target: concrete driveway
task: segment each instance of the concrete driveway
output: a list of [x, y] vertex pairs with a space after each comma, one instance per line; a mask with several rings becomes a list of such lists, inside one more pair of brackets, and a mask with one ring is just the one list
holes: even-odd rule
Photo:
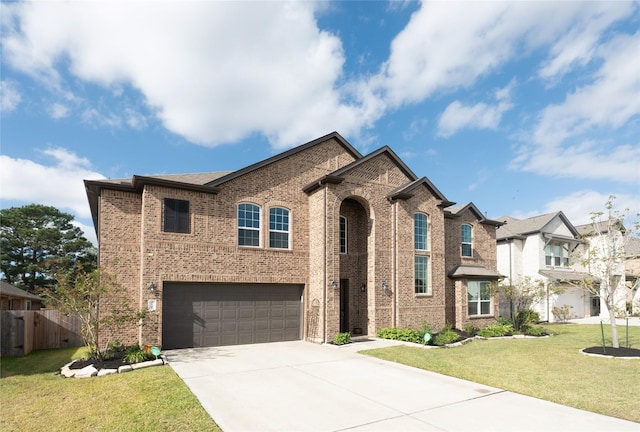
[[358, 350], [397, 344], [393, 341], [377, 341], [359, 342], [342, 347], [298, 341], [169, 351], [165, 353], [170, 365], [194, 393], [205, 409], [225, 432], [244, 431], [538, 431], [640, 431], [639, 424], [576, 409], [474, 383], [357, 354]]

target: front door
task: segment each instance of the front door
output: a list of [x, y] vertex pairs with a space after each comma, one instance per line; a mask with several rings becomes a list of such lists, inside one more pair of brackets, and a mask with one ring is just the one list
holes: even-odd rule
[[341, 279], [340, 282], [340, 332], [349, 332], [349, 279]]

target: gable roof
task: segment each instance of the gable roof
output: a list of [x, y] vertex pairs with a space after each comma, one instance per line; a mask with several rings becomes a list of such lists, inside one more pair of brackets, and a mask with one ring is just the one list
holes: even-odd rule
[[466, 278], [497, 279], [501, 279], [505, 277], [495, 271], [488, 269], [485, 267], [477, 265], [468, 265], [458, 264], [448, 272], [448, 277], [453, 279], [460, 278]]
[[496, 233], [496, 240], [504, 240], [512, 238], [523, 238], [529, 235], [544, 232], [545, 227], [555, 218], [560, 218], [570, 231], [575, 239], [581, 236], [561, 210], [560, 212], [549, 213], [524, 219], [518, 219], [507, 216], [503, 216], [497, 219], [505, 222], [505, 224], [499, 227]]
[[475, 215], [479, 222], [485, 224], [494, 226], [499, 227], [505, 224], [505, 222], [500, 221], [486, 218], [473, 202], [468, 202], [470, 203], [460, 205], [453, 207], [448, 208], [445, 212], [444, 216], [447, 218], [458, 218], [467, 210], [471, 211]]
[[42, 301], [42, 298], [25, 291], [14, 286], [5, 281], [0, 281], [0, 294], [3, 296], [15, 298], [20, 298], [25, 299]]
[[296, 154], [314, 146], [332, 139], [336, 140], [347, 152], [357, 159], [361, 159], [362, 155], [337, 132], [333, 132], [324, 136], [236, 171], [213, 172], [205, 173], [158, 175], [145, 176], [133, 175], [131, 179], [84, 180], [85, 186], [94, 224], [94, 229], [98, 230], [98, 199], [102, 189], [108, 189], [132, 192], [141, 192], [145, 185], [154, 185], [215, 194], [219, 192], [219, 186], [224, 183], [248, 173]]
[[[581, 236], [590, 236], [596, 234], [596, 230], [598, 234], [606, 234], [609, 229], [609, 220], [596, 222], [584, 224], [575, 226], [576, 230], [578, 231]], [[622, 231], [626, 230], [624, 226], [620, 220], [611, 220], [612, 224], [618, 229]]]
[[293, 148], [289, 150], [236, 171], [232, 172], [213, 181], [207, 184], [209, 186], [218, 186], [233, 179], [291, 156], [314, 146], [333, 139], [337, 141], [342, 147], [356, 159], [361, 159], [362, 155], [345, 139], [336, 131], [302, 145]]
[[422, 186], [426, 187], [437, 199], [441, 200], [440, 207], [446, 207], [456, 204], [453, 202], [448, 200], [427, 177], [423, 177], [405, 185], [404, 185], [390, 192], [386, 197], [391, 201], [399, 199], [408, 199], [413, 196], [413, 192], [417, 187]]

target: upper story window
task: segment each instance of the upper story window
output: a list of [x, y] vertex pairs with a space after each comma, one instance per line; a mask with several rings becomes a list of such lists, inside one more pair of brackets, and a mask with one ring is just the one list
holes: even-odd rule
[[238, 205], [238, 246], [247, 246], [260, 247], [260, 207], [254, 204], [248, 203], [242, 203]]
[[189, 201], [169, 198], [164, 198], [164, 217], [163, 232], [190, 233], [190, 220]]
[[428, 250], [428, 218], [426, 214], [420, 213], [414, 213], [414, 248], [417, 250]]
[[491, 283], [486, 281], [467, 281], [468, 299], [468, 316], [481, 315], [492, 315], [491, 302]]
[[415, 283], [414, 288], [416, 294], [430, 294], [430, 288], [428, 275], [429, 267], [429, 257], [425, 255], [415, 255], [414, 266], [414, 277]]
[[461, 227], [461, 255], [464, 257], [472, 257], [473, 253], [472, 236], [472, 226], [468, 224], [463, 224]]
[[279, 207], [273, 207], [269, 209], [269, 248], [289, 249], [290, 228], [289, 210]]
[[347, 252], [347, 221], [346, 217], [342, 216], [340, 216], [339, 221], [339, 238], [340, 246], [339, 244], [341, 254], [346, 254]]
[[552, 242], [547, 243], [545, 247], [545, 263], [547, 266], [560, 267], [569, 267], [569, 243], [563, 242]]

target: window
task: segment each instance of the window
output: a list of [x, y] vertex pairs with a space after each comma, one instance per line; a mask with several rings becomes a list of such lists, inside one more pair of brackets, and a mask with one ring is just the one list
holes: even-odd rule
[[484, 281], [467, 281], [468, 297], [468, 316], [481, 315], [491, 315], [491, 287], [490, 282]]
[[422, 255], [415, 255], [415, 294], [429, 294], [428, 271], [428, 263], [429, 257]]
[[463, 224], [461, 227], [461, 255], [464, 257], [472, 257], [473, 252], [472, 241], [472, 226], [468, 224]]
[[238, 205], [238, 242], [239, 246], [247, 246], [260, 247], [260, 207], [256, 205], [248, 203], [242, 203]]
[[560, 267], [569, 267], [569, 244], [565, 242], [549, 242], [545, 247], [545, 263], [547, 266]]
[[340, 253], [342, 254], [346, 254], [347, 252], [347, 220], [344, 216], [340, 216], [339, 221], [339, 231]]
[[414, 213], [414, 246], [416, 250], [428, 250], [428, 218], [426, 214], [420, 213]]
[[269, 248], [289, 249], [289, 210], [278, 207], [272, 207], [269, 211]]
[[189, 201], [168, 198], [164, 198], [164, 224], [163, 228], [164, 232], [186, 233], [190, 233], [190, 222]]

